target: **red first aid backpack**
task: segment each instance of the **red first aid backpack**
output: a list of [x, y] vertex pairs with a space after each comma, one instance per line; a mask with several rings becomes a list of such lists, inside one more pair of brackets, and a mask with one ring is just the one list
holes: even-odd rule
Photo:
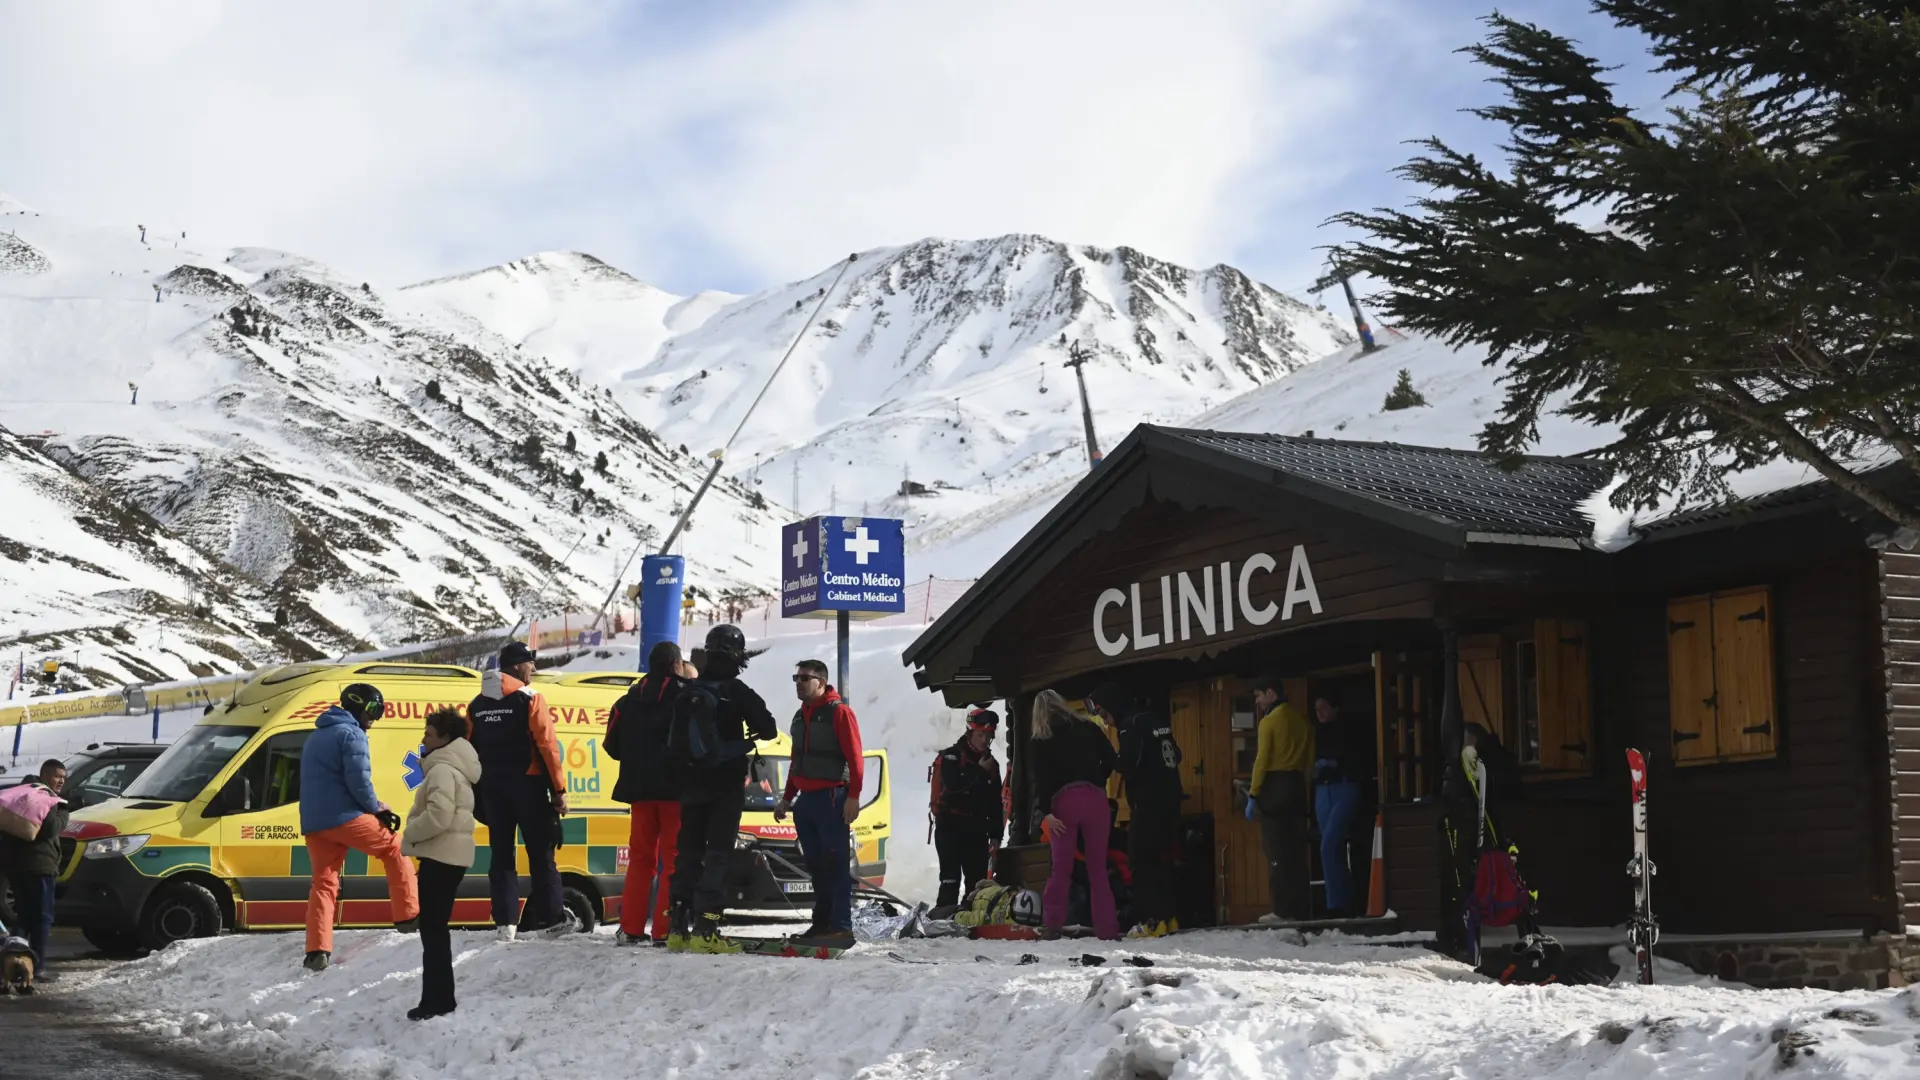
[[1480, 926], [1499, 927], [1513, 925], [1530, 909], [1531, 895], [1518, 871], [1512, 847], [1484, 851], [1480, 856], [1474, 879], [1474, 895]]

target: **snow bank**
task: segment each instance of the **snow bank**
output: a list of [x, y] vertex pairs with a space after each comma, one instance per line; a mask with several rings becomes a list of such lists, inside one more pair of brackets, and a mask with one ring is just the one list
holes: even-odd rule
[[419, 996], [419, 939], [382, 930], [340, 933], [334, 967], [321, 975], [303, 974], [298, 934], [198, 939], [73, 984], [155, 1037], [188, 1039], [240, 1066], [280, 1067], [319, 1080], [423, 1080], [427, 1078], [776, 1077], [1184, 1077], [1615, 1077], [1732, 1080], [1769, 1075], [1790, 1063], [1826, 1077], [1916, 1076], [1920, 1061], [1920, 992], [1735, 991], [1687, 986], [1502, 988], [1435, 954], [1333, 938], [1308, 944], [1285, 932], [1227, 931], [1189, 933], [1153, 943], [1150, 970], [1121, 966], [1130, 949], [1098, 946], [1110, 962], [1095, 970], [1071, 964], [1087, 943], [906, 942], [893, 947], [917, 963], [892, 962], [878, 946], [860, 946], [838, 961], [679, 955], [615, 947], [607, 934], [507, 946], [478, 931], [454, 934], [459, 1012], [418, 1025], [403, 1018]]

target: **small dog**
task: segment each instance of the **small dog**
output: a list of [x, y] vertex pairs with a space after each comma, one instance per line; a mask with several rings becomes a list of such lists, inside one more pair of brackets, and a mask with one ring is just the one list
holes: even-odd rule
[[[0, 995], [11, 993], [30, 995], [34, 993], [34, 957], [30, 951], [8, 948], [0, 953]], [[12, 939], [4, 944], [11, 946], [20, 939]]]

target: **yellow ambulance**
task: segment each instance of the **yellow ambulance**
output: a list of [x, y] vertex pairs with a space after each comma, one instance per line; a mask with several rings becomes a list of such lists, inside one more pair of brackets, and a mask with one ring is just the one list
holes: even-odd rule
[[[443, 705], [464, 709], [481, 688], [480, 672], [451, 665], [376, 662], [355, 664], [295, 664], [261, 674], [179, 738], [120, 797], [77, 811], [66, 834], [55, 910], [60, 924], [78, 926], [95, 946], [112, 951], [162, 947], [175, 940], [231, 931], [303, 928], [311, 867], [298, 824], [300, 752], [317, 719], [350, 683], [367, 682], [381, 688], [387, 713], [369, 732], [376, 794], [403, 815], [424, 776], [418, 751], [425, 716]], [[601, 748], [609, 709], [639, 676], [623, 672], [548, 672], [533, 678], [556, 720], [570, 802], [558, 858], [566, 902], [585, 929], [619, 917], [627, 863], [627, 809], [610, 798], [619, 767]], [[747, 780], [747, 804], [728, 887], [732, 906], [762, 909], [811, 908], [791, 823], [776, 824], [770, 813], [786, 774], [788, 745], [784, 736], [762, 746]], [[890, 783], [884, 750], [867, 751], [864, 811], [855, 827], [860, 874], [876, 885], [883, 881], [890, 828]], [[391, 920], [382, 868], [352, 852], [343, 871], [338, 917], [340, 926], [384, 926]], [[475, 861], [455, 901], [455, 922], [490, 926], [488, 831], [481, 826]], [[518, 870], [526, 875], [525, 852], [519, 851]]]

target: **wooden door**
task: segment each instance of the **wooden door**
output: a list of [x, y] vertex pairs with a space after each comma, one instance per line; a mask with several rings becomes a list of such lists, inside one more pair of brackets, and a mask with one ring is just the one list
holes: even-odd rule
[[1222, 921], [1231, 924], [1249, 923], [1272, 909], [1268, 885], [1267, 863], [1258, 822], [1246, 820], [1243, 812], [1244, 798], [1240, 793], [1250, 780], [1257, 749], [1257, 726], [1259, 718], [1253, 705], [1249, 679], [1222, 678], [1213, 680], [1215, 726], [1214, 743], [1231, 764], [1232, 778], [1223, 784], [1216, 820], [1216, 841], [1222, 852], [1224, 883]]
[[1215, 917], [1223, 923], [1248, 922], [1271, 909], [1267, 894], [1265, 859], [1257, 823], [1245, 820], [1239, 782], [1249, 780], [1257, 738], [1257, 717], [1252, 715], [1251, 694], [1244, 679], [1218, 678], [1173, 686], [1170, 695], [1170, 714], [1183, 756], [1182, 781], [1188, 797], [1182, 809], [1187, 813], [1211, 813], [1214, 823]]

